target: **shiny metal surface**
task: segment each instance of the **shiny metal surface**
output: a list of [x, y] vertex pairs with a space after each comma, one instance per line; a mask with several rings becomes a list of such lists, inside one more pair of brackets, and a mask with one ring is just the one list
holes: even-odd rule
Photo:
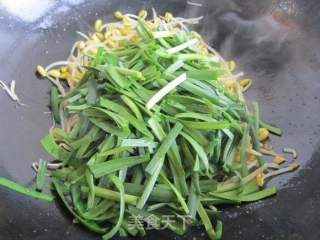
[[[45, 135], [51, 125], [49, 116], [43, 113], [47, 111], [49, 82], [37, 79], [33, 70], [38, 63], [45, 65], [57, 60], [65, 59], [74, 41], [80, 38], [75, 31], [89, 32], [96, 18], [111, 20], [113, 11], [136, 12], [140, 9], [154, 7], [160, 14], [169, 11], [184, 17], [204, 16], [203, 23], [195, 28], [226, 58], [238, 61], [240, 70], [244, 71], [248, 77], [254, 79], [253, 87], [248, 91], [248, 100], [259, 100], [263, 119], [284, 128], [283, 138], [272, 137], [276, 149], [281, 152], [281, 146], [289, 146], [298, 149], [299, 155], [298, 159], [302, 166], [298, 171], [276, 178], [267, 184], [280, 186], [279, 196], [256, 203], [234, 207], [224, 207], [222, 215], [224, 226], [224, 239], [230, 240], [245, 239], [290, 239], [294, 240], [311, 239], [320, 239], [320, 224], [317, 218], [320, 213], [320, 191], [318, 186], [320, 161], [320, 40], [320, 2], [316, 0], [280, 0], [276, 1], [234, 0], [193, 0], [202, 3], [202, 7], [188, 5], [185, 1], [99, 0], [90, 1], [78, 0], [0, 0], [0, 79], [6, 82], [17, 80], [17, 93], [28, 107], [16, 107], [4, 92], [0, 91], [0, 121], [1, 125], [0, 146], [0, 175], [33, 187], [34, 174], [31, 168], [31, 163], [47, 156], [41, 148], [39, 142], [40, 138]], [[58, 203], [46, 203], [29, 198], [0, 187], [0, 239], [40, 239], [100, 239], [97, 235], [93, 234], [73, 223], [71, 218]], [[204, 229], [193, 228], [183, 237], [179, 238], [166, 231], [149, 233], [145, 239], [204, 239]]]

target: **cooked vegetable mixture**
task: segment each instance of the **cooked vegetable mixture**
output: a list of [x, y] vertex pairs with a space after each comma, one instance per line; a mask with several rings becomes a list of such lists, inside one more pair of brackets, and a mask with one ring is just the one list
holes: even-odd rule
[[[46, 67], [37, 66], [38, 74], [52, 81], [51, 94], [51, 110], [55, 124], [41, 141], [42, 145], [55, 160], [49, 163], [43, 160], [33, 166], [37, 172], [36, 185], [38, 191], [29, 190], [1, 178], [0, 183], [21, 192], [49, 201], [51, 196], [40, 192], [46, 187], [46, 178], [52, 184], [53, 188], [77, 222], [109, 239], [118, 233], [122, 236], [142, 236], [151, 225], [155, 230], [167, 228], [182, 236], [191, 225], [203, 225], [210, 239], [221, 239], [222, 224], [219, 220], [217, 206], [223, 204], [236, 204], [254, 201], [268, 197], [276, 193], [276, 187], [264, 188], [264, 182], [269, 177], [296, 169], [299, 165], [295, 163], [280, 167], [286, 160], [272, 150], [268, 140], [270, 134], [281, 135], [281, 130], [260, 120], [258, 103], [247, 106], [243, 93], [251, 84], [251, 79], [241, 79], [242, 73], [234, 73], [237, 65], [233, 61], [227, 62], [212, 48], [207, 45], [199, 34], [188, 29], [186, 25], [198, 23], [202, 18], [187, 19], [176, 17], [169, 13], [159, 17], [153, 9], [153, 16], [148, 18], [146, 10], [141, 10], [138, 15], [114, 13], [119, 22], [105, 23], [99, 19], [95, 22], [94, 31], [88, 35], [79, 33], [84, 39], [74, 44], [67, 60], [55, 62]], [[267, 161], [266, 155], [275, 155], [273, 160]]]

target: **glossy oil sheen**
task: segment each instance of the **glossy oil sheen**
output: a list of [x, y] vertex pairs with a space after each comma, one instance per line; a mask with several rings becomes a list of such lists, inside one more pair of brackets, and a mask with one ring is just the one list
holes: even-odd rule
[[[31, 168], [31, 163], [47, 156], [39, 144], [39, 139], [46, 134], [51, 125], [50, 116], [43, 112], [47, 112], [49, 81], [36, 79], [33, 69], [39, 63], [46, 65], [54, 61], [66, 59], [72, 43], [80, 38], [75, 31], [90, 32], [96, 17], [111, 22], [113, 11], [118, 10], [125, 12], [136, 12], [140, 9], [154, 7], [160, 14], [168, 11], [180, 16], [189, 17], [204, 16], [202, 23], [194, 28], [228, 60], [235, 59], [238, 63], [238, 69], [254, 80], [254, 84], [248, 92], [248, 100], [259, 100], [262, 118], [284, 129], [283, 138], [271, 137], [277, 152], [281, 151], [282, 145], [296, 148], [299, 154], [298, 159], [302, 166], [298, 171], [276, 178], [267, 184], [280, 187], [278, 195], [267, 200], [238, 207], [224, 207], [222, 217], [224, 224], [223, 239], [231, 240], [280, 239], [301, 240], [320, 239], [320, 190], [319, 186], [320, 178], [319, 170], [320, 166], [320, 46], [320, 2], [316, 0], [240, 0], [191, 0], [195, 2], [202, 3], [202, 7], [188, 5], [185, 1], [172, 0], [168, 1], [108, 0], [85, 1], [81, 0], [2, 0], [0, 4], [0, 79], [6, 82], [13, 80], [17, 80], [17, 94], [28, 107], [16, 107], [4, 92], [0, 92], [0, 175], [29, 186], [34, 186], [34, 174]], [[0, 240], [31, 239], [43, 240], [100, 239], [98, 236], [73, 223], [71, 217], [59, 202], [47, 203], [35, 200], [0, 187]], [[205, 231], [201, 228], [193, 228], [183, 237], [176, 237], [173, 233], [165, 231], [151, 232], [143, 239], [206, 239]]]

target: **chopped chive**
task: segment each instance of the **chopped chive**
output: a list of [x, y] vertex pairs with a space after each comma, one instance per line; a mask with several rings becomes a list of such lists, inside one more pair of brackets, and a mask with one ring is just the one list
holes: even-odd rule
[[[54, 62], [45, 68], [39, 67], [42, 76], [47, 76], [54, 84], [50, 93], [50, 107], [55, 125], [41, 141], [41, 145], [55, 160], [48, 163], [42, 159], [32, 167], [37, 171], [36, 188], [39, 192], [29, 189], [0, 177], [0, 184], [17, 191], [39, 199], [52, 200], [53, 196], [40, 192], [51, 185], [75, 220], [89, 229], [102, 235], [103, 240], [112, 238], [117, 234], [126, 237], [145, 236], [146, 230], [145, 225], [131, 226], [132, 218], [140, 215], [141, 221], [149, 225], [159, 222], [159, 229], [164, 226], [180, 236], [186, 232], [186, 223], [203, 225], [210, 239], [219, 240], [222, 235], [222, 224], [219, 218], [217, 206], [223, 204], [237, 204], [259, 200], [275, 194], [276, 188], [263, 188], [263, 179], [298, 168], [296, 163], [283, 168], [278, 164], [266, 162], [261, 153], [266, 153], [267, 143], [258, 138], [262, 127], [277, 135], [282, 135], [282, 130], [260, 120], [259, 104], [255, 102], [250, 112], [243, 94], [242, 81], [236, 81], [241, 74], [231, 74], [235, 66], [233, 61], [227, 62], [213, 49], [206, 44], [200, 35], [188, 29], [186, 25], [198, 22], [202, 18], [185, 19], [166, 13], [164, 17], [159, 17], [153, 9], [153, 18], [147, 21], [145, 9], [138, 16], [116, 12], [114, 17], [123, 20], [115, 23], [104, 23], [100, 19], [95, 22], [95, 32], [88, 35], [78, 33], [85, 38], [74, 45], [67, 61]], [[177, 217], [174, 222], [163, 219], [170, 215]], [[14, 95], [14, 83], [9, 90]]]
[[47, 194], [38, 192], [34, 190], [28, 188], [16, 183], [5, 178], [0, 177], [0, 186], [3, 186], [10, 189], [24, 194], [38, 199], [47, 201], [51, 201], [55, 198], [51, 195]]
[[40, 159], [39, 162], [38, 166], [38, 170], [36, 178], [36, 188], [41, 191], [43, 190], [45, 183], [47, 171], [47, 161]]

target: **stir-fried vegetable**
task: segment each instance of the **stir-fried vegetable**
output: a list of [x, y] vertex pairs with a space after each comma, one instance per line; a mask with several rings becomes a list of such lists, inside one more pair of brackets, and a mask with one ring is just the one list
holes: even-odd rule
[[34, 190], [27, 188], [21, 185], [7, 179], [0, 177], [0, 186], [4, 186], [8, 188], [24, 194], [41, 200], [51, 201], [54, 199], [52, 195], [38, 192]]
[[[49, 78], [55, 84], [51, 89], [51, 108], [55, 122], [61, 124], [61, 128], [52, 128], [47, 136], [41, 140], [41, 144], [58, 163], [53, 164], [40, 160], [37, 178], [37, 189], [42, 190], [47, 167], [50, 173], [54, 188], [66, 206], [78, 221], [93, 231], [103, 234], [103, 239], [109, 239], [118, 232], [123, 236], [145, 234], [144, 225], [132, 225], [132, 219], [138, 216], [149, 226], [152, 217], [160, 226], [164, 225], [178, 234], [183, 234], [186, 230], [185, 226], [200, 222], [204, 225], [210, 239], [220, 239], [222, 232], [222, 224], [217, 218], [216, 205], [255, 201], [277, 193], [274, 187], [263, 189], [264, 178], [293, 170], [298, 166], [278, 167], [284, 160], [279, 157], [272, 163], [266, 163], [262, 158], [263, 151], [268, 151], [262, 143], [269, 137], [269, 133], [281, 134], [281, 130], [260, 121], [258, 104], [254, 103], [253, 112], [249, 111], [242, 93], [251, 84], [251, 80], [237, 80], [242, 74], [232, 74], [237, 65], [233, 62], [228, 63], [196, 33], [188, 30], [185, 24], [195, 24], [202, 18], [188, 19], [174, 17], [169, 12], [162, 17], [153, 12], [153, 19], [146, 20], [147, 12], [143, 10], [138, 15], [115, 13], [120, 22], [104, 24], [100, 19], [95, 22], [95, 32], [89, 35], [81, 34], [85, 39], [74, 44], [68, 60], [54, 63], [45, 68], [38, 66], [37, 70], [41, 76]], [[26, 191], [2, 180], [3, 184], [22, 192]], [[48, 199], [46, 195], [29, 191], [28, 194]], [[175, 216], [174, 222], [164, 222], [167, 215]]]
[[36, 188], [41, 191], [42, 191], [45, 185], [47, 169], [47, 162], [45, 160], [41, 159], [39, 161], [37, 174], [36, 179]]

